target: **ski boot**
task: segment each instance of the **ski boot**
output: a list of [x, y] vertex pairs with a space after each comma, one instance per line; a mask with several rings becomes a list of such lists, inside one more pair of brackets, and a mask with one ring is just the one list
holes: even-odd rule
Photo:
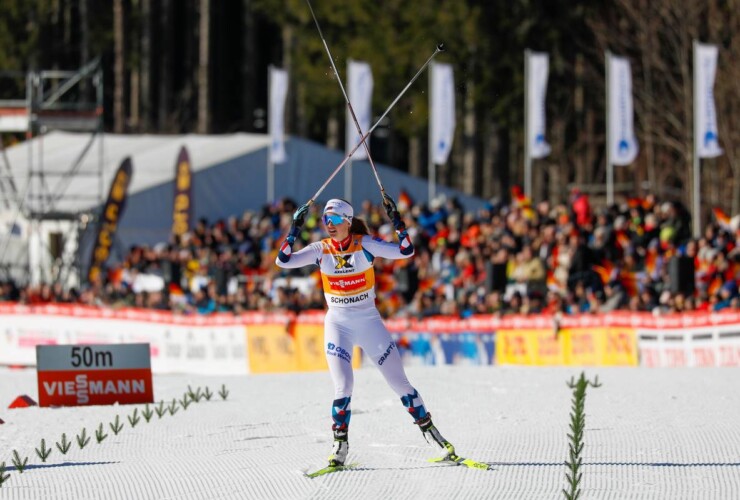
[[332, 452], [328, 459], [329, 461], [329, 466], [335, 467], [345, 465], [348, 452], [348, 433], [346, 428], [344, 429], [336, 429], [333, 431], [334, 439]]
[[456, 456], [454, 446], [442, 436], [438, 429], [434, 425], [431, 419], [431, 414], [427, 412], [426, 416], [414, 422], [418, 425], [422, 432], [424, 437], [429, 444], [434, 443], [440, 447], [444, 453], [444, 457], [452, 457]]

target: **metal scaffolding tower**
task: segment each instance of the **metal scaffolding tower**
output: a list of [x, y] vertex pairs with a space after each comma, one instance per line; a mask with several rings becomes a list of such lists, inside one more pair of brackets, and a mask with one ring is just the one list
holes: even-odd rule
[[[0, 161], [0, 212], [7, 227], [6, 234], [0, 233], [0, 279], [9, 277], [20, 283], [58, 282], [75, 285], [79, 283], [79, 253], [77, 247], [81, 233], [93, 218], [92, 212], [66, 212], [57, 208], [66, 200], [85, 198], [91, 208], [102, 204], [104, 195], [103, 90], [103, 75], [100, 60], [97, 58], [76, 71], [45, 70], [25, 73], [13, 72], [0, 72], [0, 132], [25, 132], [28, 162], [25, 183], [16, 177], [4, 149]], [[74, 161], [65, 169], [55, 168], [51, 171], [45, 166], [44, 149], [44, 134], [54, 130], [91, 132], [89, 140]], [[74, 180], [83, 176], [97, 176], [97, 192], [75, 195], [68, 194], [67, 189]], [[83, 171], [81, 167], [84, 158], [90, 153], [97, 138], [99, 159], [95, 171]], [[26, 259], [18, 258], [20, 243], [18, 224], [21, 219], [26, 222], [25, 247]], [[22, 193], [18, 186], [25, 186]]]

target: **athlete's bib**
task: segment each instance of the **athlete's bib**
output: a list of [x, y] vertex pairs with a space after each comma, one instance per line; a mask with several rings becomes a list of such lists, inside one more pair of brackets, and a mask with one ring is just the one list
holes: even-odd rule
[[329, 238], [321, 241], [322, 254], [319, 263], [322, 276], [323, 288], [327, 302], [330, 307], [345, 307], [361, 305], [374, 305], [375, 293], [375, 281], [371, 255], [362, 248], [362, 235], [353, 235], [348, 249], [337, 249]]

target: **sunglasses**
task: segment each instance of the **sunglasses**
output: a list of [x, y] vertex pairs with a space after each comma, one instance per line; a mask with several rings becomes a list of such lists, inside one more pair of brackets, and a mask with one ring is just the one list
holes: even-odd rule
[[325, 225], [327, 225], [331, 224], [332, 225], [337, 226], [343, 223], [345, 219], [342, 216], [334, 214], [324, 214], [323, 217], [323, 221]]

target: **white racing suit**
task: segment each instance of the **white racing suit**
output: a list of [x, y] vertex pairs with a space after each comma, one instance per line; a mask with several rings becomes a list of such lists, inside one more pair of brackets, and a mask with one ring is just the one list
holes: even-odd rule
[[365, 235], [351, 235], [341, 245], [330, 238], [309, 245], [296, 253], [292, 253], [290, 243], [284, 242], [275, 264], [283, 268], [296, 268], [314, 264], [320, 267], [325, 297], [328, 305], [328, 311], [325, 317], [325, 345], [327, 361], [335, 392], [332, 413], [334, 430], [347, 430], [351, 415], [350, 403], [354, 382], [352, 364], [353, 347], [357, 344], [380, 371], [391, 388], [397, 393], [416, 422], [428, 415], [421, 397], [407, 379], [398, 350], [383, 322], [374, 302], [375, 297], [374, 258], [399, 259], [412, 257], [414, 251], [408, 235], [404, 231], [399, 233], [400, 245]]

